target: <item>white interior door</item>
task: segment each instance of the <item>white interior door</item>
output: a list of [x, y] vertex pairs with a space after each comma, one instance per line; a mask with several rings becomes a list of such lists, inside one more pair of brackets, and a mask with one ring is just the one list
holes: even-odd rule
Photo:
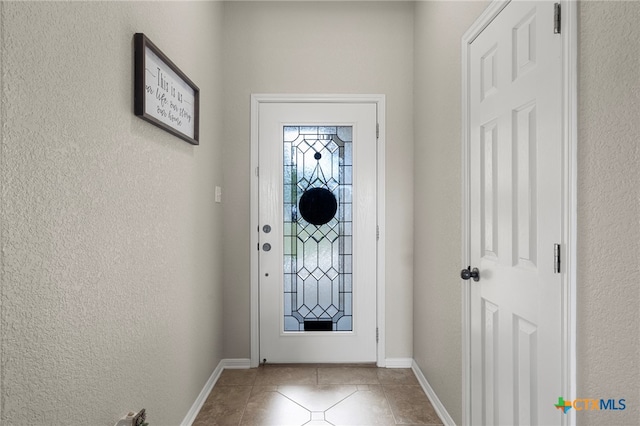
[[259, 104], [258, 113], [259, 203], [259, 298], [260, 360], [271, 363], [376, 362], [376, 157], [376, 103], [330, 103], [274, 102]]
[[550, 2], [529, 2], [511, 1], [471, 44], [469, 52], [469, 88], [470, 248], [471, 267], [479, 270], [479, 281], [469, 280], [465, 285], [470, 285], [471, 424], [494, 425], [543, 425], [561, 424], [563, 414], [552, 405], [562, 393], [562, 281], [554, 263], [554, 245], [562, 243], [562, 88], [561, 35], [554, 33], [554, 4]]

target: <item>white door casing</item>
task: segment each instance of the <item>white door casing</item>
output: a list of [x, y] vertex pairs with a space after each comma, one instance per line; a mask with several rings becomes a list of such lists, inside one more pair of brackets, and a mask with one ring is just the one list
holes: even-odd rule
[[[380, 177], [376, 178], [376, 170], [379, 166], [376, 145], [376, 126], [377, 114], [384, 110], [384, 96], [326, 96], [252, 95], [252, 155], [255, 165], [260, 171], [252, 183], [252, 234], [258, 233], [252, 240], [253, 253], [252, 258], [252, 366], [266, 358], [268, 362], [371, 362], [381, 358], [382, 349], [376, 346], [376, 329], [385, 305], [378, 299], [383, 290], [379, 277], [382, 268], [375, 268], [381, 253], [376, 251], [376, 226], [381, 214], [380, 203]], [[293, 125], [310, 126], [315, 125], [342, 125], [353, 126], [354, 173], [353, 202], [354, 297], [353, 306], [354, 313], [353, 332], [286, 332], [283, 328], [283, 260], [282, 145], [283, 127]], [[269, 234], [262, 231], [265, 224], [272, 226]], [[262, 250], [264, 243], [270, 244], [271, 250]]]
[[464, 361], [464, 422], [471, 424], [565, 424], [569, 419], [552, 405], [561, 396], [569, 398], [572, 391], [571, 328], [572, 297], [569, 273], [574, 264], [564, 264], [560, 273], [554, 273], [554, 244], [560, 244], [564, 258], [571, 253], [572, 206], [571, 157], [567, 156], [571, 138], [567, 134], [566, 112], [568, 105], [564, 85], [568, 84], [565, 71], [566, 38], [554, 32], [554, 4], [550, 2], [494, 3], [463, 38], [464, 131], [463, 156], [466, 166], [464, 207], [465, 219], [463, 264], [480, 269], [480, 282], [463, 281]]

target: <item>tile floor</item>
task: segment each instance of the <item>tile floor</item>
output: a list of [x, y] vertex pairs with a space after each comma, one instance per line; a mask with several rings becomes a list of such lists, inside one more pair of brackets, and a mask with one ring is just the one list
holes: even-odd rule
[[442, 425], [411, 369], [388, 369], [371, 366], [357, 366], [267, 365], [255, 369], [235, 370], [224, 370], [192, 426], [227, 425], [269, 425], [286, 426], [359, 425], [363, 426], [384, 425]]

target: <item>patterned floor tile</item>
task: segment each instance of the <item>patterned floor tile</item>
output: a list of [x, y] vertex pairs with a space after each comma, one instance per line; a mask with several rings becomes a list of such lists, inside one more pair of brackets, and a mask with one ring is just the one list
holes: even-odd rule
[[411, 369], [391, 369], [381, 368], [377, 369], [377, 373], [380, 384], [385, 385], [417, 385], [419, 384], [415, 376], [415, 375]]
[[318, 368], [318, 384], [348, 384], [352, 385], [369, 384], [379, 384], [377, 373], [378, 369], [370, 368], [348, 367], [335, 367], [333, 368]]
[[265, 426], [269, 425], [282, 426], [300, 426], [311, 421], [311, 413], [299, 405], [277, 392], [270, 392], [266, 391], [251, 396], [248, 401], [240, 424], [244, 426]]
[[358, 391], [325, 412], [325, 420], [335, 425], [346, 426], [394, 425], [395, 421], [390, 407], [383, 391], [381, 387], [371, 386], [369, 391]]
[[222, 374], [194, 422], [193, 426], [232, 425], [265, 426], [269, 425], [286, 426], [392, 426], [399, 425], [408, 426], [443, 425], [423, 391], [411, 369], [387, 369], [357, 365], [325, 365], [270, 365], [248, 370], [225, 370]]
[[317, 371], [318, 369], [310, 367], [286, 367], [270, 366], [268, 367], [261, 367], [257, 369], [255, 384], [256, 386], [269, 385], [317, 385]]
[[384, 385], [383, 389], [397, 423], [400, 424], [423, 424], [427, 425], [442, 424], [439, 418], [421, 387], [418, 385], [411, 386], [401, 385], [392, 385], [388, 386]]
[[246, 386], [250, 386], [254, 385], [257, 373], [257, 369], [229, 369], [223, 371], [221, 375], [216, 384], [216, 386], [221, 385], [219, 386], [237, 385]]
[[356, 385], [319, 385], [315, 386], [307, 385], [299, 385], [297, 386], [278, 386], [278, 392], [309, 410], [314, 412], [325, 411], [357, 391]]
[[218, 386], [216, 385], [205, 402], [192, 426], [229, 425], [239, 425], [252, 389], [250, 386]]

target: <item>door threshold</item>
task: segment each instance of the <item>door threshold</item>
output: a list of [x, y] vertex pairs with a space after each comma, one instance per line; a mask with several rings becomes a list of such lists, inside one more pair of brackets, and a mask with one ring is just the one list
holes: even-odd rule
[[377, 368], [376, 363], [367, 362], [365, 363], [272, 363], [266, 362], [268, 363], [262, 363], [258, 366], [263, 368], [276, 367], [299, 368], [346, 368], [344, 367], [353, 368]]

